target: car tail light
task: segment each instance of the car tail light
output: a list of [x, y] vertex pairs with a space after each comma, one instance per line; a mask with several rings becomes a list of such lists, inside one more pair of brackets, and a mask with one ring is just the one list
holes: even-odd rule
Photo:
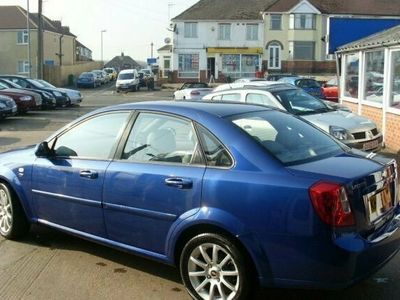
[[344, 187], [336, 183], [322, 182], [318, 182], [310, 188], [309, 192], [314, 209], [323, 222], [331, 226], [340, 227], [355, 225], [355, 220], [350, 205], [346, 191]]
[[193, 92], [192, 90], [190, 94], [193, 95], [200, 95], [200, 92], [196, 90], [193, 90]]

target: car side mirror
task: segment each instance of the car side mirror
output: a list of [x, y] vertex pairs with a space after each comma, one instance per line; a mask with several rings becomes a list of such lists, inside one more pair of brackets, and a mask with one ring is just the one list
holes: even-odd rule
[[54, 156], [54, 151], [49, 148], [48, 143], [49, 142], [45, 141], [41, 143], [40, 143], [37, 148], [35, 154], [38, 157], [42, 157], [46, 158]]

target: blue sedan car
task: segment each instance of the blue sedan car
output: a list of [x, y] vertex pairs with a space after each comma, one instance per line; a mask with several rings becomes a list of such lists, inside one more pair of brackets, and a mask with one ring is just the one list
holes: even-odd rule
[[15, 239], [27, 233], [30, 223], [40, 223], [97, 242], [170, 264], [179, 265], [183, 282], [191, 296], [197, 299], [247, 299], [256, 281], [265, 286], [335, 288], [347, 286], [369, 275], [383, 265], [398, 251], [400, 244], [397, 168], [395, 162], [350, 149], [318, 129], [292, 115], [260, 106], [221, 103], [159, 102], [143, 102], [100, 109], [72, 122], [38, 145], [0, 154], [0, 232], [5, 238]]
[[101, 84], [95, 73], [91, 72], [84, 72], [80, 74], [77, 80], [77, 86], [78, 88], [85, 87], [89, 87], [96, 88], [96, 87], [101, 85]]
[[305, 78], [293, 76], [289, 76], [278, 79], [278, 81], [288, 83], [298, 87], [304, 90], [311, 95], [317, 98], [321, 99], [325, 98], [325, 97], [321, 84], [317, 81], [313, 79], [309, 78]]

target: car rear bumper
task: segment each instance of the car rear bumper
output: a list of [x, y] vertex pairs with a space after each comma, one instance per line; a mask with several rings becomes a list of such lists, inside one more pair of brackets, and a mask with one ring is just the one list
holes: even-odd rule
[[298, 288], [338, 289], [350, 286], [368, 277], [381, 268], [394, 257], [400, 248], [400, 215], [397, 215], [382, 228], [379, 235], [381, 239], [369, 240], [355, 233], [344, 233], [337, 235], [333, 233], [321, 233], [313, 237], [285, 237], [273, 238], [278, 245], [264, 244], [262, 247], [268, 258], [268, 269], [264, 270], [260, 277], [260, 283], [264, 286], [272, 286]]

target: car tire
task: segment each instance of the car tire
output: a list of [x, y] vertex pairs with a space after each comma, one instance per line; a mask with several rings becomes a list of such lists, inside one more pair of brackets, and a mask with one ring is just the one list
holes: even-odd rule
[[19, 200], [13, 191], [4, 183], [0, 183], [0, 234], [4, 237], [8, 239], [16, 239], [25, 235], [28, 233], [30, 226]]
[[189, 240], [184, 247], [181, 253], [180, 262], [180, 271], [182, 280], [189, 294], [195, 299], [248, 299], [252, 290], [253, 272], [250, 268], [251, 264], [247, 263], [245, 255], [230, 239], [218, 234], [208, 233], [204, 233], [196, 236]]

